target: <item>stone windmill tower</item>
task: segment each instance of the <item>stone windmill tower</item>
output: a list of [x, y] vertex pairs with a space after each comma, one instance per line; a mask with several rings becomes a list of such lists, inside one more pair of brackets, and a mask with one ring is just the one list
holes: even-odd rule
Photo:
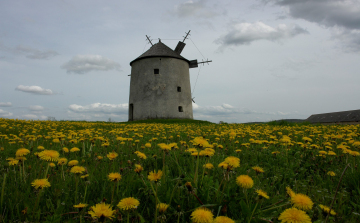
[[[198, 67], [199, 63], [195, 60], [190, 61], [180, 55], [185, 46], [184, 42], [190, 32], [189, 31], [182, 42], [179, 42], [174, 51], [159, 40], [157, 44], [153, 44], [147, 35], [148, 41], [152, 44], [151, 48], [130, 63], [131, 69], [130, 93], [129, 100], [129, 114], [128, 121], [150, 119], [193, 119], [191, 91], [189, 72], [189, 68]], [[211, 62], [211, 61], [200, 62], [200, 63]]]

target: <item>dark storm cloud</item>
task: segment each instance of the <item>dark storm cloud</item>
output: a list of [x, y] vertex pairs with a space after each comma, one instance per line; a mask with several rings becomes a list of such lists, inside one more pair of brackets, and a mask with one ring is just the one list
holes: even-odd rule
[[308, 21], [318, 23], [330, 27], [337, 26], [341, 26], [350, 29], [360, 29], [360, 1], [336, 0], [274, 0], [273, 2], [278, 5], [285, 6], [289, 6], [289, 13], [292, 17], [296, 18], [300, 18], [304, 19]]
[[310, 22], [316, 23], [322, 26], [329, 28], [332, 33], [332, 37], [340, 42], [344, 49], [349, 52], [356, 52], [360, 51], [360, 1], [358, 0], [286, 0], [264, 0], [265, 3], [271, 3], [285, 7], [287, 7], [289, 16], [294, 18], [303, 19]]

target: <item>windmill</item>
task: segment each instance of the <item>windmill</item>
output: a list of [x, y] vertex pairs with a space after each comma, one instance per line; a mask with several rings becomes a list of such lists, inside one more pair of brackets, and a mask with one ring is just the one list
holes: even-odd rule
[[145, 35], [151, 46], [148, 50], [132, 61], [130, 62], [131, 72], [129, 103], [129, 121], [149, 119], [193, 119], [191, 91], [189, 69], [198, 67], [198, 64], [203, 64], [213, 62], [208, 60], [200, 62], [196, 60], [188, 60], [180, 55], [186, 45], [185, 41], [190, 34], [190, 29], [183, 40], [179, 42], [174, 50], [165, 45], [160, 38], [158, 43], [153, 44], [149, 36]]

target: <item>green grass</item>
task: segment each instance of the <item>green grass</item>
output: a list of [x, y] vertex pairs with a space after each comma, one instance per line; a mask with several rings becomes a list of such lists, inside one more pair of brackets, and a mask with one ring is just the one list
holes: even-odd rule
[[[158, 223], [166, 217], [166, 222], [190, 222], [190, 215], [197, 207], [206, 206], [216, 216], [227, 216], [239, 222], [279, 222], [277, 219], [283, 211], [291, 206], [285, 187], [291, 187], [295, 192], [308, 195], [314, 203], [314, 207], [306, 212], [314, 222], [324, 222], [325, 216], [319, 208], [319, 204], [330, 206], [334, 196], [342, 172], [345, 166], [350, 164], [342, 182], [333, 207], [337, 215], [331, 217], [330, 222], [359, 222], [360, 200], [359, 182], [360, 182], [359, 158], [344, 154], [336, 147], [345, 141], [352, 151], [359, 151], [358, 147], [354, 146], [347, 140], [360, 141], [360, 126], [271, 125], [267, 124], [239, 125], [221, 125], [195, 120], [150, 120], [125, 123], [92, 122], [46, 122], [0, 119], [0, 145], [3, 149], [0, 153], [0, 181], [2, 197], [0, 218], [2, 222], [79, 222], [81, 216], [82, 222], [90, 222], [89, 207], [104, 201], [110, 205], [113, 191], [115, 189], [112, 206], [117, 212], [112, 222], [126, 221], [127, 212], [116, 207], [120, 200], [127, 197], [134, 197], [140, 201], [139, 207], [130, 213], [130, 222], [155, 222], [155, 195], [153, 189], [156, 185], [147, 178], [148, 172], [155, 170], [164, 170], [165, 175], [158, 183], [158, 199], [162, 202], [171, 205], [164, 215], [159, 215]], [[35, 152], [41, 152], [36, 148], [41, 145], [48, 149], [59, 151], [61, 155], [69, 160], [78, 160], [80, 166], [85, 166], [90, 177], [83, 179], [68, 171], [72, 168], [63, 166], [65, 179], [62, 179], [62, 167], [58, 165], [49, 169], [47, 177], [52, 187], [45, 188], [41, 194], [30, 185], [35, 179], [44, 178], [48, 163], [36, 157]], [[200, 148], [191, 144], [192, 137], [203, 137], [211, 143], [216, 143], [214, 157], [200, 157], [197, 171], [197, 159], [185, 150], [189, 148]], [[23, 147], [28, 149], [32, 152], [26, 156], [27, 160], [21, 165], [9, 166], [7, 158], [14, 157], [16, 150]], [[228, 172], [217, 166], [229, 156], [239, 157], [241, 166]], [[254, 188], [244, 190], [236, 184], [236, 178], [240, 175], [249, 175], [254, 181]], [[324, 142], [330, 142], [337, 156], [318, 156], [320, 150], [328, 150], [324, 148]], [[108, 180], [107, 175], [112, 172], [119, 172], [123, 176], [118, 185]], [[174, 148], [167, 153], [161, 150], [157, 143], [177, 143], [178, 149]], [[72, 206], [80, 202], [84, 202], [90, 205], [80, 213]], [[270, 199], [261, 199], [256, 195], [257, 188], [267, 192]], [[74, 153], [63, 153], [62, 147], [72, 148], [77, 147], [82, 151]], [[112, 162], [105, 156], [111, 151], [118, 153], [118, 157]], [[197, 199], [186, 187], [185, 182], [192, 182]], [[140, 174], [134, 172], [135, 164], [141, 164], [145, 170]], [[291, 137], [292, 145], [281, 143], [283, 135]], [[265, 172], [257, 175], [253, 169], [254, 165], [262, 167]], [[215, 167], [211, 171], [201, 167], [210, 161]], [[147, 155], [147, 159], [141, 160], [134, 152], [139, 151]], [[314, 141], [307, 145], [303, 140], [304, 136], [311, 137]], [[335, 171], [336, 177], [327, 176], [327, 171]], [[53, 143], [53, 138], [60, 138], [62, 143]], [[310, 144], [318, 145], [320, 149], [310, 148]], [[197, 186], [193, 180], [198, 171]], [[236, 131], [236, 138], [231, 137], [232, 131]], [[144, 147], [145, 143], [151, 143], [151, 148]], [[120, 137], [133, 140], [119, 141]], [[296, 143], [302, 141], [306, 148]], [[39, 205], [35, 205], [39, 196]], [[107, 141], [110, 146], [103, 146]], [[104, 157], [99, 161], [98, 156]], [[70, 141], [77, 138], [77, 142]], [[275, 150], [280, 153], [274, 155]], [[24, 164], [25, 178], [23, 173]]]

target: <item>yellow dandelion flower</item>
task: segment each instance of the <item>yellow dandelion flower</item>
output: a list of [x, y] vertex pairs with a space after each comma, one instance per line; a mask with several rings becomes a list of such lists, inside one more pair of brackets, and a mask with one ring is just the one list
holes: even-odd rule
[[327, 206], [319, 204], [319, 206], [322, 210], [322, 211], [326, 213], [326, 214], [330, 212], [331, 215], [336, 215], [336, 213], [333, 209], [329, 210], [331, 209]]
[[135, 152], [140, 159], [147, 159], [146, 155], [144, 153], [137, 151]]
[[103, 156], [97, 156], [98, 161], [99, 160], [102, 160], [103, 158]]
[[212, 147], [211, 146], [208, 142], [207, 140], [202, 137], [197, 137], [193, 139], [193, 145], [199, 146], [204, 148], [208, 147]]
[[229, 165], [225, 162], [222, 162], [217, 166], [224, 169], [227, 169]]
[[259, 189], [259, 190], [254, 191], [259, 195], [257, 196], [263, 197], [267, 199], [269, 199], [269, 197], [266, 192], [263, 191]]
[[69, 149], [65, 147], [61, 149], [64, 151], [62, 152], [69, 153]]
[[88, 175], [90, 174], [88, 174], [80, 176], [80, 178], [84, 179], [90, 176]]
[[165, 203], [161, 203], [157, 205], [157, 209], [158, 209], [160, 214], [164, 213], [167, 209], [169, 206], [169, 205]]
[[353, 156], [360, 156], [360, 153], [356, 151], [354, 151], [348, 150], [348, 153]]
[[139, 200], [136, 199], [132, 197], [127, 197], [129, 198], [125, 198], [120, 201], [117, 206], [118, 207], [122, 210], [129, 210], [136, 209], [139, 205], [140, 204]]
[[328, 155], [332, 156], [336, 156], [336, 153], [332, 151], [330, 151], [329, 150]]
[[302, 194], [298, 193], [300, 194], [295, 194], [295, 195], [291, 197], [291, 202], [293, 203], [294, 207], [304, 210], [311, 210], [313, 206], [313, 202], [311, 200], [307, 195]]
[[49, 163], [50, 168], [51, 167], [55, 167], [56, 166], [55, 163]]
[[88, 206], [88, 204], [78, 203], [80, 204], [74, 205], [72, 206], [75, 208], [79, 208], [80, 209], [84, 208]]
[[238, 149], [234, 151], [238, 153], [242, 151], [243, 150]]
[[80, 174], [81, 174], [87, 170], [83, 167], [81, 166], [73, 166], [70, 171], [71, 173]]
[[37, 147], [37, 149], [42, 150], [46, 149], [44, 147], [40, 145], [40, 146]]
[[29, 150], [25, 148], [21, 148], [17, 150], [15, 155], [18, 157], [21, 157], [26, 155], [30, 153], [30, 150]]
[[141, 173], [139, 172], [143, 171], [143, 167], [141, 165], [137, 164], [135, 164], [135, 169], [133, 170], [137, 173]]
[[68, 161], [67, 158], [59, 158], [58, 161], [58, 165], [66, 165]]
[[109, 180], [115, 182], [119, 181], [120, 179], [121, 181], [121, 177], [122, 177], [120, 173], [110, 173], [108, 176]]
[[10, 166], [17, 165], [19, 162], [19, 160], [13, 159], [8, 162], [8, 163]]
[[89, 208], [92, 210], [87, 213], [90, 214], [92, 218], [98, 218], [98, 219], [102, 218], [106, 218], [111, 219], [114, 217], [115, 212], [116, 211], [111, 209], [113, 208], [109, 205], [111, 204], [99, 203], [101, 204], [96, 204], [96, 205]]
[[213, 221], [213, 215], [211, 211], [205, 208], [199, 208], [195, 210], [191, 213], [191, 219], [193, 223], [212, 223]]
[[58, 139], [53, 139], [52, 142], [55, 143], [60, 143], [60, 140]]
[[214, 223], [234, 223], [236, 222], [228, 217], [224, 216], [219, 216], [215, 218], [213, 222]]
[[252, 188], [254, 183], [251, 177], [247, 175], [239, 175], [241, 176], [237, 177], [236, 182], [240, 187], [247, 189]]
[[160, 178], [161, 180], [162, 174], [163, 174], [161, 170], [158, 170], [157, 174], [155, 171], [150, 172], [148, 176], [148, 179], [151, 181], [157, 182]]
[[150, 148], [151, 148], [151, 143], [147, 143], [146, 142], [145, 147]]
[[58, 152], [54, 150], [45, 150], [41, 152], [38, 155], [41, 160], [50, 161], [58, 161], [59, 156], [60, 156], [59, 152]]
[[281, 220], [281, 223], [311, 223], [311, 219], [310, 218], [304, 211], [296, 209], [297, 208], [291, 208], [287, 209], [283, 212], [280, 215], [278, 219], [279, 220]]
[[68, 162], [68, 166], [74, 166], [78, 165], [79, 162], [76, 160], [72, 160]]
[[295, 193], [290, 187], [286, 187], [287, 194], [291, 197], [292, 197], [296, 194]]
[[70, 152], [79, 152], [80, 150], [80, 149], [76, 147], [72, 147], [74, 148], [70, 149]]
[[213, 169], [214, 168], [213, 164], [209, 163], [206, 164], [202, 166], [205, 168], [208, 169]]
[[236, 168], [240, 166], [240, 159], [234, 156], [228, 156], [230, 157], [226, 157], [224, 162], [228, 164], [231, 168]]
[[263, 168], [259, 167], [260, 166], [256, 166], [251, 168], [257, 172], [255, 173], [263, 173], [264, 172]]
[[335, 172], [331, 171], [329, 171], [328, 170], [327, 175], [332, 176], [336, 176]]
[[42, 189], [46, 187], [50, 187], [51, 185], [48, 181], [48, 179], [44, 178], [46, 179], [36, 179], [30, 184], [34, 187], [36, 188], [34, 189], [40, 189], [38, 188]]
[[117, 153], [113, 151], [113, 152], [108, 153], [107, 156], [110, 160], [114, 160], [118, 155]]
[[15, 159], [20, 161], [24, 161], [27, 160], [26, 157], [16, 157]]

